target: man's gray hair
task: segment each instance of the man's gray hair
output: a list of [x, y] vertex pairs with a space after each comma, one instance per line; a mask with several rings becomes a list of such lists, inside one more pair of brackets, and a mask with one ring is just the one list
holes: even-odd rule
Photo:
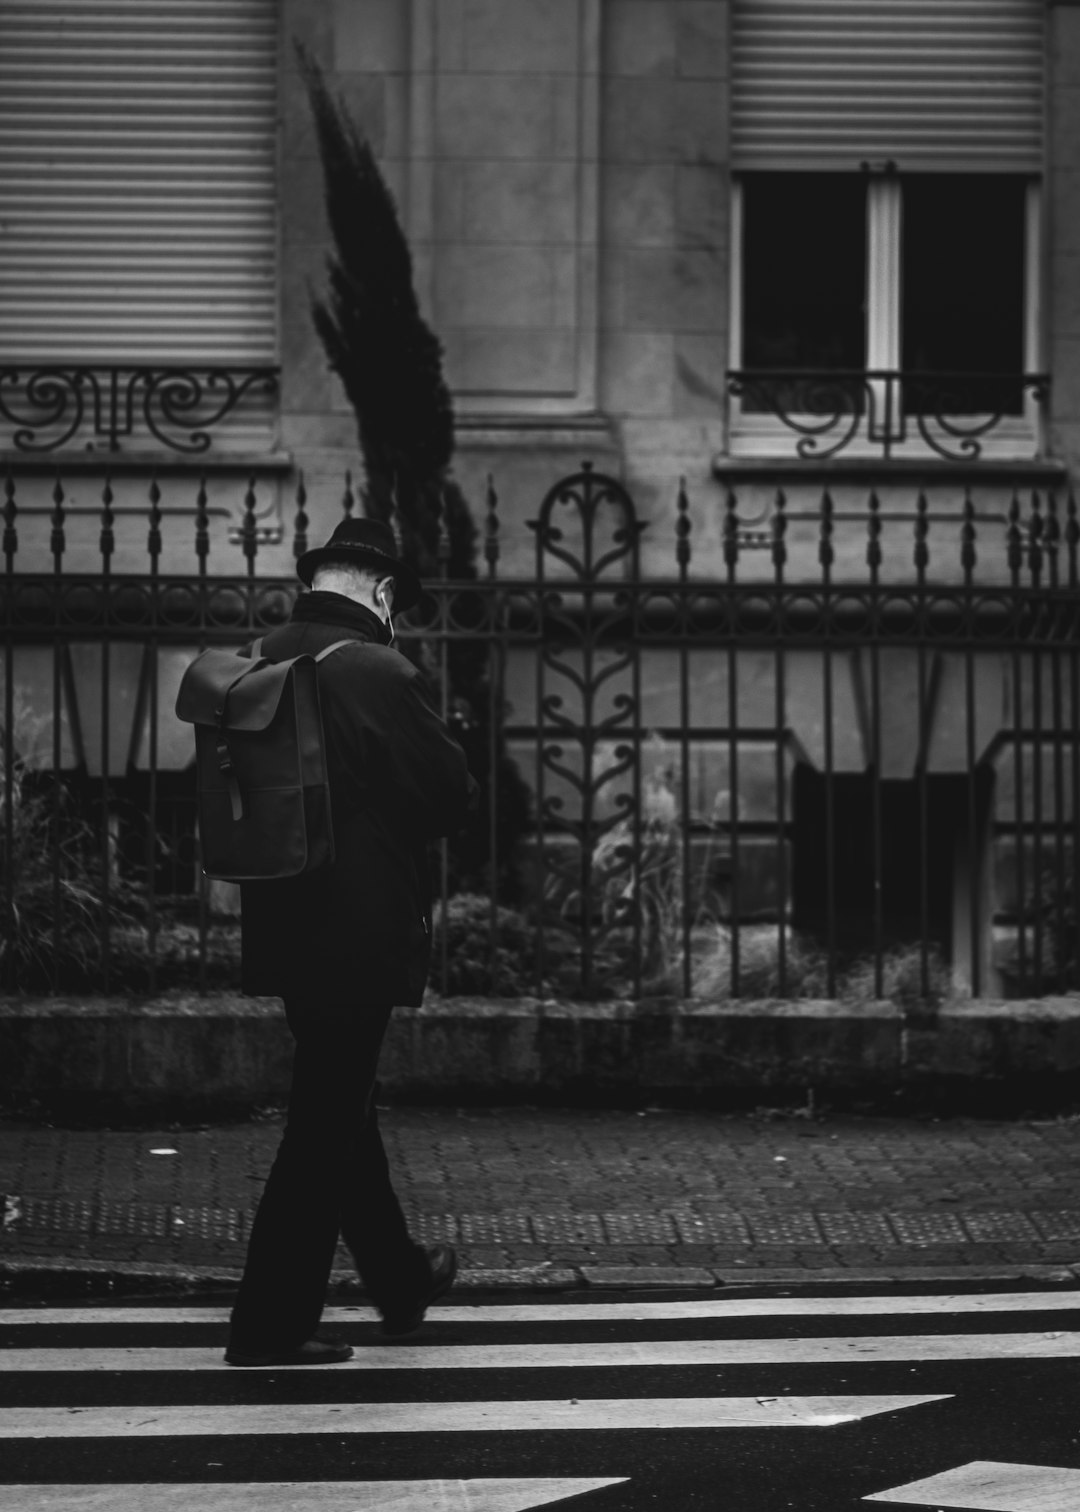
[[330, 560], [322, 563], [316, 568], [312, 576], [312, 587], [327, 589], [331, 583], [356, 587], [367, 587], [393, 574], [384, 569], [369, 564], [340, 560]]

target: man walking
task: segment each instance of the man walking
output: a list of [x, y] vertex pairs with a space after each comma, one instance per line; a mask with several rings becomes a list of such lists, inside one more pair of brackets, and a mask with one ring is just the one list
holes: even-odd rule
[[462, 752], [436, 711], [418, 670], [392, 649], [392, 611], [410, 608], [421, 595], [420, 581], [399, 557], [391, 528], [375, 520], [349, 519], [338, 525], [327, 544], [300, 557], [296, 571], [312, 591], [298, 597], [289, 623], [265, 636], [261, 651], [275, 662], [349, 640], [318, 666], [335, 849], [332, 863], [294, 878], [242, 885], [243, 986], [246, 993], [282, 996], [296, 1048], [286, 1128], [255, 1217], [225, 1358], [233, 1366], [334, 1363], [352, 1355], [350, 1346], [315, 1337], [338, 1239], [342, 1235], [388, 1335], [406, 1334], [420, 1325], [427, 1307], [453, 1284], [457, 1259], [449, 1245], [426, 1250], [412, 1241], [390, 1178], [372, 1099], [379, 1052], [392, 1007], [421, 1003], [432, 949], [427, 844], [464, 823], [475, 788]]

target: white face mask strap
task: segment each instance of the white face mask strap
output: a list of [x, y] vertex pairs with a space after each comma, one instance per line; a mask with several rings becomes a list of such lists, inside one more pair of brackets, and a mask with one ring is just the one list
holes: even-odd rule
[[386, 615], [386, 623], [389, 629], [390, 635], [390, 643], [392, 644], [395, 638], [395, 632], [390, 609], [387, 600], [386, 588], [382, 588], [378, 596]]

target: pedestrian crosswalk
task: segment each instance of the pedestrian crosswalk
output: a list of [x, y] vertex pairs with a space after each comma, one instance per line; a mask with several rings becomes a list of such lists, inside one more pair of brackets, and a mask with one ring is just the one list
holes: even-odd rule
[[[1074, 1397], [1080, 1350], [1080, 1291], [1048, 1290], [961, 1294], [725, 1297], [634, 1301], [579, 1299], [446, 1305], [432, 1309], [424, 1332], [406, 1343], [386, 1344], [366, 1307], [330, 1307], [324, 1325], [356, 1345], [352, 1360], [333, 1366], [230, 1370], [221, 1359], [227, 1312], [192, 1305], [11, 1308], [0, 1310], [0, 1507], [15, 1512], [345, 1512], [514, 1512], [568, 1502], [581, 1512], [632, 1512], [651, 1506], [681, 1512], [868, 1512], [874, 1506], [957, 1508], [967, 1512], [1080, 1512], [1080, 1417], [1061, 1408], [1063, 1387]], [[1026, 1432], [1043, 1453], [1023, 1454]]]

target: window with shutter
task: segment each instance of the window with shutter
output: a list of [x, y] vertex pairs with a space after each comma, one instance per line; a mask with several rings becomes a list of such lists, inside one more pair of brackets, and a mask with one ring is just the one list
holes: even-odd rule
[[733, 451], [823, 458], [840, 453], [928, 454], [960, 460], [1031, 454], [1039, 446], [1039, 414], [1047, 383], [1038, 370], [1038, 247], [1043, 140], [1044, 8], [1041, 0], [734, 0], [732, 152], [735, 177], [732, 308], [731, 438]]
[[[32, 374], [47, 368], [64, 375], [81, 366], [105, 372], [137, 366], [201, 371], [204, 390], [209, 369], [241, 370], [271, 367], [276, 354], [276, 137], [277, 7], [274, 0], [0, 0], [0, 351], [7, 408], [33, 420]], [[254, 425], [258, 408], [251, 389], [232, 417]], [[38, 445], [55, 444], [65, 422], [38, 431]], [[90, 409], [92, 381], [83, 378], [83, 406]], [[213, 402], [227, 397], [227, 383], [219, 378]]]

